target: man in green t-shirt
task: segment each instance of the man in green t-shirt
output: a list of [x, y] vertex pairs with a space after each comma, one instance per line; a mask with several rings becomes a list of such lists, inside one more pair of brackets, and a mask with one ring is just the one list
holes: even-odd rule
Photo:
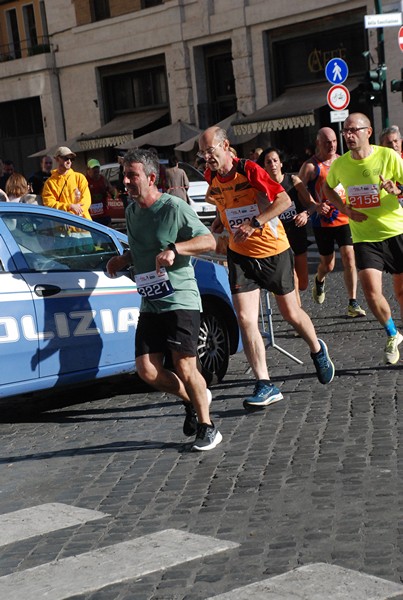
[[[369, 307], [374, 315], [384, 328], [388, 337], [384, 353], [385, 364], [396, 364], [399, 360], [400, 356], [398, 347], [403, 340], [403, 335], [398, 331], [392, 318], [390, 306], [382, 291], [382, 271], [392, 273], [395, 296], [400, 306], [403, 321], [403, 209], [397, 197], [401, 194], [401, 186], [396, 183], [403, 180], [403, 160], [393, 149], [369, 144], [369, 140], [372, 133], [371, 122], [365, 114], [353, 113], [345, 120], [342, 132], [349, 151], [332, 163], [325, 185], [326, 197], [349, 217], [359, 277]], [[340, 183], [345, 188], [347, 201], [345, 206], [334, 189]]]
[[[183, 430], [186, 436], [197, 435], [191, 450], [204, 451], [212, 449], [222, 440], [222, 436], [210, 419], [209, 408], [211, 393], [197, 367], [196, 353], [200, 324], [201, 300], [191, 260], [192, 255], [214, 250], [216, 245], [215, 238], [201, 222], [192, 208], [180, 199], [158, 190], [159, 159], [156, 154], [148, 150], [139, 149], [127, 152], [123, 159], [124, 183], [133, 201], [126, 210], [126, 220], [130, 251], [111, 259], [106, 267], [111, 277], [131, 263], [134, 267], [137, 290], [142, 296], [139, 321], [136, 332], [136, 368], [140, 377], [149, 384], [163, 392], [174, 394], [184, 401], [186, 414]], [[175, 373], [164, 367], [164, 358], [167, 351], [171, 352]]]

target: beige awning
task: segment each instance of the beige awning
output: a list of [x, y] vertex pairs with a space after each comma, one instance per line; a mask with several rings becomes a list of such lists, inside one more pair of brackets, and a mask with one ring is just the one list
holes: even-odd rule
[[[246, 116], [242, 112], [237, 112], [232, 114], [228, 117], [217, 123], [214, 125], [225, 129], [227, 132], [228, 138], [232, 145], [236, 145], [244, 143], [249, 141], [254, 138], [258, 134], [248, 135], [236, 135], [231, 124], [232, 123]], [[191, 138], [183, 143], [175, 147], [175, 150], [186, 152], [192, 151], [195, 145], [198, 141], [199, 135], [196, 135]]]
[[[331, 86], [330, 82], [307, 86], [291, 88], [268, 104], [245, 118], [239, 119], [233, 124], [233, 128], [236, 134], [241, 135], [267, 133], [289, 129], [294, 129], [304, 127], [315, 126], [315, 110], [327, 104], [327, 93]], [[357, 81], [353, 78], [344, 84], [350, 91], [357, 86]]]
[[155, 110], [121, 115], [113, 119], [98, 129], [84, 136], [80, 140], [80, 147], [82, 151], [118, 146], [133, 139], [134, 132], [160, 119], [168, 114], [166, 109]]
[[195, 126], [179, 120], [172, 124], [143, 135], [134, 139], [130, 139], [127, 143], [123, 143], [118, 146], [119, 148], [124, 149], [139, 147], [146, 145], [158, 147], [170, 146], [174, 146], [196, 135], [197, 137], [201, 132], [201, 130]]
[[98, 129], [88, 134], [84, 133], [56, 144], [30, 155], [29, 157], [38, 157], [48, 155], [53, 157], [57, 148], [61, 146], [67, 146], [75, 153], [110, 147], [115, 147], [120, 145], [133, 139], [134, 132], [168, 115], [167, 109], [159, 109], [157, 110], [127, 114], [116, 117]]
[[85, 134], [81, 133], [80, 135], [61, 141], [58, 143], [39, 151], [29, 155], [29, 158], [48, 156], [54, 157], [55, 152], [60, 146], [64, 146], [68, 147], [71, 151], [76, 153], [82, 150], [80, 146], [80, 140], [84, 138]]

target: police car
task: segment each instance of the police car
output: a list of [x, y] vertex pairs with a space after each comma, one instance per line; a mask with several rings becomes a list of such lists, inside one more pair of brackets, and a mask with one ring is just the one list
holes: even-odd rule
[[[140, 296], [129, 270], [114, 278], [107, 276], [106, 269], [107, 260], [128, 248], [127, 237], [118, 231], [64, 212], [41, 206], [2, 202], [0, 209], [0, 398], [94, 380], [135, 371], [134, 339], [140, 304]], [[198, 355], [202, 371], [208, 383], [223, 378], [227, 370], [229, 357], [240, 348], [239, 331], [230, 299], [226, 268], [212, 261], [196, 258], [194, 264], [204, 309], [199, 338]]]

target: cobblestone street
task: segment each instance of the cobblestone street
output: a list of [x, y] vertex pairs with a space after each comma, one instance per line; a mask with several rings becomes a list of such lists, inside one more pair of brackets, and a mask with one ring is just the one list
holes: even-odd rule
[[[273, 323], [276, 343], [304, 362], [301, 366], [272, 347], [266, 351], [272, 379], [282, 389], [284, 400], [263, 411], [246, 413], [241, 403], [254, 384], [243, 352], [231, 359], [229, 371], [223, 382], [213, 387], [212, 413], [224, 440], [212, 453], [191, 453], [189, 441], [182, 435], [183, 407], [172, 397], [134, 387], [129, 382], [109, 383], [44, 399], [4, 403], [0, 428], [2, 442], [0, 512], [4, 514], [48, 503], [61, 503], [103, 513], [105, 517], [0, 547], [0, 576], [21, 572], [45, 563], [171, 529], [233, 543], [228, 549], [99, 589], [74, 596], [75, 600], [201, 600], [314, 563], [325, 563], [400, 583], [403, 575], [402, 387], [403, 361], [393, 367], [382, 365], [385, 334], [373, 317], [348, 319], [341, 271], [328, 277], [326, 302], [321, 306], [315, 305], [308, 290], [302, 294], [303, 305], [311, 315], [319, 336], [325, 340], [337, 370], [333, 383], [326, 387], [318, 383], [306, 344], [279, 317], [274, 308]], [[397, 323], [401, 324], [389, 276], [384, 281]], [[395, 593], [370, 597], [379, 599], [402, 597]], [[306, 598], [295, 591], [296, 596], [263, 596], [269, 598]]]

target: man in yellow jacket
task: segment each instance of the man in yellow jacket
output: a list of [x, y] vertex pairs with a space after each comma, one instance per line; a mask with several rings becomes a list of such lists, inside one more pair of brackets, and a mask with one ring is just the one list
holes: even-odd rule
[[72, 162], [77, 155], [67, 147], [62, 147], [58, 148], [54, 156], [57, 166], [52, 172], [50, 176], [45, 183], [42, 193], [43, 204], [47, 206], [75, 214], [91, 220], [89, 209], [91, 202], [91, 196], [86, 177], [82, 174], [74, 171], [72, 168]]

